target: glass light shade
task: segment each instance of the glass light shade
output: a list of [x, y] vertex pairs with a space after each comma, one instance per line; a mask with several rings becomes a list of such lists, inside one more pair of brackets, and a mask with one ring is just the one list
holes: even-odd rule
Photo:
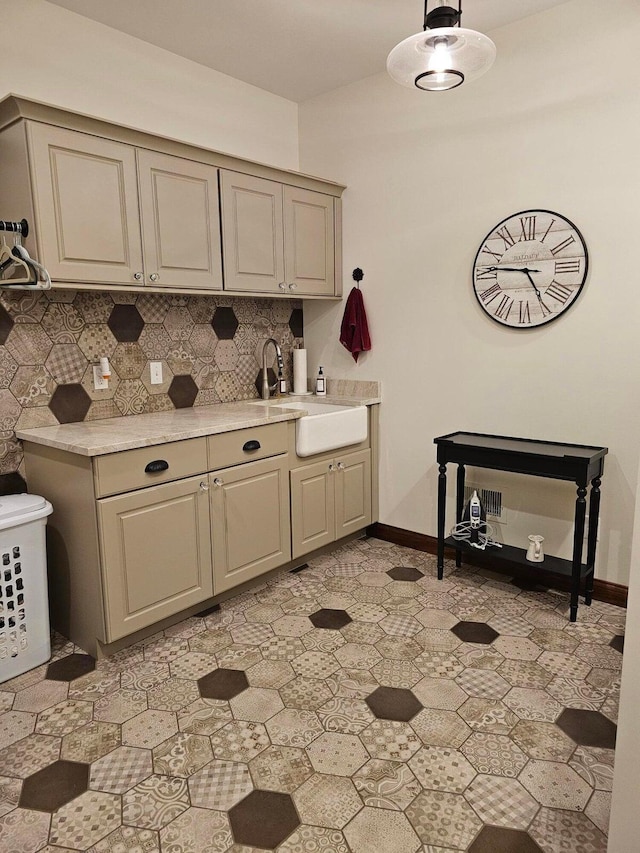
[[399, 43], [390, 53], [387, 59], [387, 71], [394, 80], [404, 86], [431, 91], [441, 91], [453, 88], [480, 76], [492, 66], [496, 55], [495, 45], [487, 36], [473, 30], [456, 27], [439, 27], [418, 33]]

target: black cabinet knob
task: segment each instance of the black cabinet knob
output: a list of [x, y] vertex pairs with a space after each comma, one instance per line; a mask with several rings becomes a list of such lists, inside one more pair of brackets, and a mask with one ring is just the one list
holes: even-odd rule
[[259, 450], [261, 447], [259, 440], [248, 440], [243, 446], [243, 451], [248, 452]]

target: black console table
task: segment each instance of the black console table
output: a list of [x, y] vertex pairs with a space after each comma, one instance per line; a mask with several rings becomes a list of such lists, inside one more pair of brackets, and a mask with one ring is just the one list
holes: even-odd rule
[[[464, 502], [465, 465], [575, 482], [577, 487], [573, 541], [572, 561], [546, 555], [543, 563], [533, 563], [526, 560], [526, 550], [507, 546], [484, 551], [499, 560], [507, 560], [554, 573], [569, 576], [571, 580], [570, 621], [576, 622], [580, 589], [583, 578], [585, 604], [590, 605], [592, 598], [601, 484], [604, 466], [604, 458], [608, 451], [606, 447], [587, 446], [464, 432], [456, 432], [435, 438], [439, 468], [438, 491], [438, 547], [437, 560], [438, 580], [443, 578], [445, 544], [456, 549], [456, 566], [461, 566], [462, 551], [473, 549], [462, 541], [445, 537], [446, 470], [448, 462], [457, 463], [456, 522], [462, 519]], [[582, 562], [588, 484], [590, 489], [586, 564]]]

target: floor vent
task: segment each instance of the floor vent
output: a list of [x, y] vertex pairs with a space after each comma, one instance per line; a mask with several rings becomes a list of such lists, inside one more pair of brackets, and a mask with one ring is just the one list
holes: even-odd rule
[[477, 491], [488, 518], [498, 521], [506, 521], [506, 511], [503, 505], [503, 494], [500, 490], [485, 489], [473, 484], [465, 484], [464, 497], [465, 506], [470, 499], [474, 491]]

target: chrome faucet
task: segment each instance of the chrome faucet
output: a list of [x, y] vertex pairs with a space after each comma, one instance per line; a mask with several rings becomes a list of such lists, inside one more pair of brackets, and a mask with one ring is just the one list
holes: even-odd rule
[[278, 384], [276, 379], [275, 385], [270, 385], [268, 381], [267, 350], [269, 344], [273, 344], [275, 349], [277, 362], [279, 371], [283, 370], [284, 366], [281, 348], [277, 341], [273, 338], [269, 338], [264, 341], [262, 352], [262, 385], [261, 396], [264, 401], [270, 399], [270, 393], [276, 389]]

